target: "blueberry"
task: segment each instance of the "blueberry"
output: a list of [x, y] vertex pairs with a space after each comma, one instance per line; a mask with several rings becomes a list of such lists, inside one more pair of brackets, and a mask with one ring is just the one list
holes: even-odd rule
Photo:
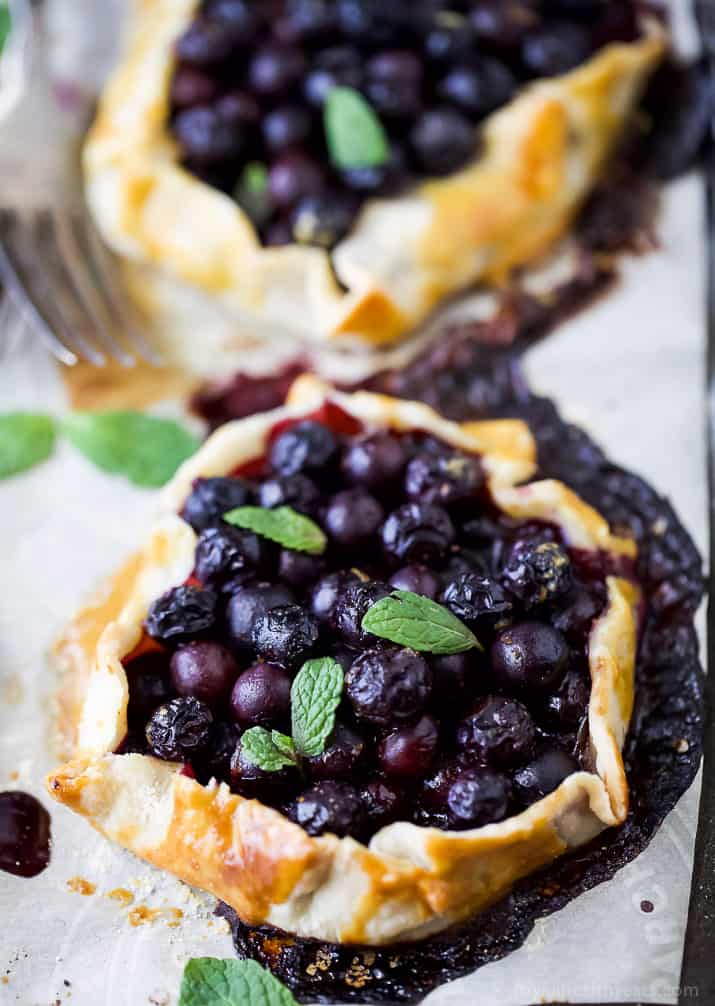
[[511, 795], [511, 787], [509, 781], [505, 776], [481, 768], [466, 768], [452, 780], [447, 793], [447, 805], [449, 825], [453, 829], [474, 828], [503, 820], [508, 814]]
[[433, 656], [430, 661], [433, 677], [432, 706], [446, 716], [454, 716], [457, 711], [463, 707], [459, 705], [471, 684], [470, 680], [474, 675], [475, 669], [473, 665], [474, 658], [473, 653], [459, 653], [449, 655]]
[[346, 168], [342, 170], [341, 177], [344, 185], [353, 192], [365, 195], [390, 195], [400, 190], [408, 182], [410, 175], [405, 151], [396, 143], [391, 143], [388, 159], [378, 164]]
[[149, 651], [129, 661], [125, 668], [129, 684], [128, 718], [133, 725], [141, 722], [142, 727], [155, 709], [171, 699], [175, 695], [170, 676], [169, 653], [163, 651]]
[[511, 594], [515, 596], [527, 609], [556, 599], [568, 592], [573, 582], [571, 562], [565, 550], [556, 542], [545, 542], [538, 544], [527, 543], [519, 543], [512, 549], [502, 573], [503, 582]]
[[201, 105], [181, 110], [175, 118], [173, 126], [174, 133], [182, 148], [185, 156], [198, 165], [210, 166], [237, 159], [244, 152], [245, 136], [240, 126], [224, 118], [214, 106]]
[[293, 603], [294, 599], [293, 593], [286, 585], [257, 582], [240, 587], [232, 596], [227, 607], [227, 618], [230, 641], [240, 650], [251, 646], [251, 635], [253, 626], [257, 618], [273, 608]]
[[382, 726], [389, 726], [412, 718], [421, 712], [429, 697], [432, 686], [432, 676], [430, 668], [422, 656], [411, 650], [392, 647], [365, 651], [354, 661], [346, 677], [346, 694], [358, 719]]
[[232, 90], [221, 96], [215, 104], [214, 108], [221, 120], [243, 129], [244, 135], [252, 135], [261, 118], [261, 110], [257, 101], [249, 94], [245, 92]]
[[371, 606], [391, 594], [391, 588], [386, 584], [379, 581], [360, 581], [348, 584], [336, 603], [332, 621], [336, 632], [340, 635], [347, 645], [357, 648], [363, 645], [368, 645], [375, 640], [372, 635], [362, 629], [362, 620]]
[[227, 781], [229, 777], [231, 760], [240, 736], [240, 731], [235, 724], [222, 720], [214, 721], [209, 741], [206, 747], [193, 766], [202, 780], [207, 782], [211, 778]]
[[395, 821], [407, 818], [409, 811], [407, 799], [404, 792], [391, 782], [381, 778], [376, 778], [367, 782], [361, 791], [361, 795], [369, 823], [373, 832]]
[[429, 59], [437, 63], [451, 65], [468, 55], [472, 55], [476, 39], [474, 30], [468, 19], [462, 15], [455, 12], [449, 11], [447, 16], [442, 12], [436, 16], [434, 25], [429, 31], [425, 38], [424, 45], [425, 52]]
[[498, 696], [489, 696], [480, 700], [470, 714], [458, 724], [456, 738], [458, 747], [476, 755], [480, 760], [497, 767], [504, 767], [522, 762], [532, 753], [535, 737], [535, 725], [529, 712], [523, 704], [515, 700]]
[[412, 116], [419, 111], [421, 104], [422, 75], [423, 71], [422, 63], [416, 53], [408, 50], [385, 50], [378, 53], [368, 61], [366, 69], [367, 80], [365, 88], [368, 99], [379, 115], [399, 118]]
[[440, 97], [455, 104], [473, 118], [482, 118], [508, 102], [515, 92], [517, 85], [516, 79], [507, 66], [497, 60], [484, 59], [474, 65], [461, 65], [453, 66], [441, 82], [439, 88]]
[[564, 634], [571, 643], [582, 644], [591, 627], [593, 622], [603, 610], [605, 598], [599, 596], [595, 590], [590, 590], [582, 586], [577, 586], [565, 599], [566, 603], [553, 616], [552, 623], [558, 630]]
[[546, 698], [546, 708], [550, 719], [563, 729], [569, 730], [576, 729], [587, 712], [590, 695], [590, 685], [583, 673], [573, 670], [568, 672], [555, 691]]
[[484, 555], [471, 549], [460, 547], [454, 547], [440, 575], [445, 588], [462, 576], [476, 576], [480, 578], [486, 578], [491, 581], [489, 563]]
[[322, 557], [287, 549], [282, 549], [279, 554], [278, 569], [278, 574], [281, 581], [286, 582], [297, 589], [304, 589], [316, 581], [325, 572], [326, 564]]
[[274, 25], [274, 32], [281, 41], [292, 44], [309, 44], [320, 40], [335, 28], [336, 20], [333, 0], [288, 0], [283, 14]]
[[175, 109], [184, 109], [201, 105], [211, 105], [218, 96], [219, 86], [215, 78], [197, 69], [187, 66], [180, 66], [173, 77], [171, 89], [171, 103]]
[[308, 658], [318, 639], [318, 624], [316, 619], [297, 604], [290, 604], [275, 607], [256, 617], [251, 634], [253, 645], [259, 655], [266, 660], [283, 664], [290, 667], [296, 667]]
[[211, 590], [204, 590], [193, 586], [183, 585], [166, 592], [150, 606], [145, 623], [145, 628], [149, 636], [160, 641], [178, 643], [205, 632], [212, 628], [216, 620], [217, 595]]
[[356, 731], [341, 723], [336, 723], [334, 730], [327, 741], [323, 752], [319, 755], [307, 758], [306, 762], [312, 779], [350, 779], [362, 761], [365, 753], [365, 741]]
[[576, 760], [568, 754], [558, 749], [552, 749], [544, 752], [515, 774], [514, 781], [515, 792], [523, 805], [528, 806], [552, 792], [570, 775], [579, 771], [579, 766]]
[[437, 722], [430, 715], [424, 715], [416, 723], [401, 727], [393, 731], [383, 738], [378, 747], [378, 758], [382, 771], [391, 777], [414, 779], [424, 775], [432, 764], [437, 748], [439, 737]]
[[202, 584], [222, 590], [232, 591], [262, 570], [267, 565], [268, 547], [265, 541], [250, 531], [227, 525], [207, 528], [201, 532], [196, 546], [195, 565], [195, 574]]
[[275, 439], [270, 449], [269, 458], [273, 470], [284, 476], [294, 476], [300, 473], [318, 472], [330, 463], [336, 454], [338, 446], [335, 436], [327, 426], [314, 420], [303, 420], [282, 433]]
[[236, 40], [231, 32], [227, 31], [224, 26], [212, 20], [199, 18], [193, 21], [176, 43], [176, 54], [181, 61], [199, 67], [206, 68], [218, 66], [226, 60], [232, 53], [236, 45]]
[[359, 578], [351, 571], [346, 571], [330, 573], [322, 577], [314, 587], [311, 596], [311, 610], [319, 622], [326, 624], [332, 621], [337, 602], [349, 584], [359, 582]]
[[231, 784], [233, 789], [248, 797], [258, 798], [265, 802], [270, 803], [283, 796], [288, 789], [296, 783], [298, 776], [297, 770], [294, 766], [285, 767], [278, 771], [267, 771], [262, 769], [246, 756], [241, 738], [239, 739], [232, 755], [230, 763]]
[[204, 749], [210, 740], [213, 717], [207, 705], [196, 698], [190, 697], [175, 698], [157, 709], [153, 714], [146, 727], [146, 737], [152, 753], [163, 760], [178, 761], [188, 760]]
[[409, 498], [426, 503], [446, 506], [472, 498], [483, 487], [484, 479], [478, 460], [471, 456], [455, 452], [435, 454], [425, 452], [417, 455], [408, 464], [405, 475], [405, 490]]
[[407, 458], [406, 451], [400, 438], [388, 432], [379, 432], [354, 439], [347, 446], [343, 455], [341, 466], [344, 477], [353, 484], [361, 485], [372, 491], [388, 487], [397, 481], [405, 468]]
[[305, 69], [305, 57], [301, 50], [295, 47], [270, 44], [260, 49], [253, 57], [248, 68], [248, 79], [251, 89], [258, 95], [271, 98], [278, 97], [289, 93], [292, 87], [298, 83]]
[[334, 46], [321, 51], [311, 62], [310, 70], [304, 81], [304, 94], [310, 105], [321, 107], [330, 91], [338, 85], [358, 89], [361, 85], [363, 76], [362, 57], [358, 49], [351, 46]]
[[563, 677], [569, 657], [568, 645], [562, 634], [548, 624], [537, 622], [522, 622], [500, 631], [493, 642], [490, 653], [492, 668], [498, 680], [506, 686], [525, 687], [541, 690], [551, 688]]
[[194, 641], [177, 648], [171, 659], [171, 677], [176, 692], [181, 696], [192, 696], [212, 706], [219, 702], [230, 690], [238, 674], [238, 668], [232, 654], [223, 646], [218, 643], [209, 641]]
[[530, 0], [517, 0], [508, 4], [495, 0], [479, 0], [471, 5], [470, 20], [478, 39], [498, 48], [508, 50], [513, 49], [531, 32], [539, 26], [540, 17]]
[[333, 497], [326, 510], [324, 518], [324, 528], [331, 538], [340, 545], [351, 547], [363, 545], [377, 532], [384, 518], [384, 512], [380, 503], [364, 489], [358, 487], [340, 492]]
[[455, 529], [449, 516], [445, 510], [435, 505], [412, 502], [403, 505], [389, 515], [382, 528], [382, 544], [388, 556], [400, 562], [434, 564], [444, 559], [455, 538]]
[[198, 533], [211, 526], [220, 524], [224, 515], [231, 510], [245, 505], [251, 502], [252, 495], [251, 488], [245, 480], [239, 478], [218, 477], [214, 478], [199, 478], [194, 482], [191, 493], [187, 498], [181, 512], [181, 517]]
[[244, 728], [258, 725], [266, 727], [277, 728], [286, 726], [290, 717], [290, 703], [291, 679], [284, 669], [273, 664], [261, 662], [253, 665], [243, 672], [235, 682], [231, 695], [231, 709], [235, 720]]
[[359, 837], [365, 825], [365, 812], [359, 792], [349, 783], [325, 780], [316, 784], [304, 792], [287, 807], [288, 816], [305, 830], [310, 836], [318, 836], [328, 832], [341, 837], [350, 835]]
[[451, 610], [455, 616], [470, 625], [491, 624], [508, 617], [512, 609], [512, 603], [498, 582], [491, 578], [472, 573], [463, 573], [449, 583], [443, 592], [442, 603]]
[[323, 192], [316, 195], [307, 196], [298, 203], [292, 214], [291, 221], [293, 237], [296, 243], [331, 249], [349, 232], [357, 211], [358, 203], [347, 193]]
[[257, 12], [257, 5], [248, 3], [244, 0], [211, 0], [208, 6], [207, 13], [212, 21], [222, 22], [224, 31], [228, 33], [232, 38], [244, 44], [252, 41], [260, 25], [260, 21]]
[[285, 153], [272, 163], [269, 172], [268, 186], [271, 199], [277, 209], [289, 211], [305, 198], [319, 193], [324, 184], [324, 172], [318, 161], [301, 151], [295, 150]]
[[428, 109], [416, 121], [410, 132], [410, 141], [414, 154], [422, 169], [426, 174], [444, 175], [455, 171], [466, 164], [477, 152], [477, 137], [474, 127], [467, 118], [449, 106], [441, 106]]
[[299, 105], [283, 105], [268, 113], [263, 120], [262, 127], [264, 143], [271, 154], [278, 154], [306, 143], [312, 133], [312, 119], [307, 109]]
[[320, 493], [314, 482], [306, 476], [301, 474], [296, 474], [285, 477], [281, 476], [268, 479], [262, 483], [259, 489], [259, 500], [262, 507], [270, 509], [280, 506], [287, 506], [307, 515], [314, 515], [317, 509], [320, 498]]
[[392, 575], [389, 582], [393, 588], [412, 592], [435, 600], [440, 590], [440, 581], [436, 574], [426, 566], [418, 564], [411, 564], [401, 568]]
[[552, 22], [542, 29], [529, 34], [524, 40], [521, 54], [524, 65], [531, 74], [538, 77], [549, 77], [566, 73], [585, 61], [591, 53], [591, 45], [588, 33], [584, 28], [573, 24]]

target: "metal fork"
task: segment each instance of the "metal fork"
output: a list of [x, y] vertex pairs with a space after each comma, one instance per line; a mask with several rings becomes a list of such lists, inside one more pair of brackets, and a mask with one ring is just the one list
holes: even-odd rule
[[61, 363], [72, 366], [82, 360], [103, 367], [110, 359], [130, 368], [141, 358], [155, 365], [162, 361], [145, 339], [133, 308], [122, 289], [115, 260], [101, 242], [82, 199], [77, 151], [90, 108], [63, 99], [54, 87], [46, 64], [41, 17], [37, 12], [35, 24], [23, 20], [23, 5], [17, 4], [17, 34], [8, 43], [17, 47], [10, 53], [25, 81], [22, 99], [10, 117], [0, 124], [0, 280], [28, 323], [28, 327]]

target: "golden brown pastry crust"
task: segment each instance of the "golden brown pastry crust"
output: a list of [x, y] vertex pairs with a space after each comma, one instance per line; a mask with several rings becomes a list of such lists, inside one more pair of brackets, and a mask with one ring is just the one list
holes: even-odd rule
[[581, 548], [600, 549], [618, 556], [634, 554], [632, 542], [611, 536], [604, 519], [558, 482], [532, 483], [528, 493], [512, 487], [520, 469], [502, 465], [506, 444], [533, 465], [533, 443], [521, 424], [450, 424], [422, 405], [364, 393], [341, 395], [310, 377], [297, 382], [285, 409], [237, 422], [217, 432], [178, 474], [162, 498], [166, 511], [143, 550], [128, 563], [106, 592], [77, 618], [62, 651], [85, 678], [85, 699], [79, 719], [76, 758], [48, 777], [49, 793], [84, 816], [103, 833], [153, 863], [225, 900], [251, 923], [266, 922], [305, 937], [378, 945], [423, 937], [478, 912], [505, 894], [514, 881], [626, 818], [628, 789], [620, 753], [632, 709], [638, 591], [632, 582], [617, 576], [607, 577], [608, 605], [591, 630], [589, 657], [593, 685], [588, 717], [594, 772], [578, 772], [566, 779], [555, 792], [508, 820], [466, 832], [447, 832], [400, 822], [384, 828], [366, 845], [329, 835], [312, 838], [277, 811], [231, 793], [224, 784], [204, 786], [182, 774], [181, 766], [145, 756], [112, 754], [126, 733], [127, 681], [122, 662], [142, 638], [142, 622], [151, 601], [164, 590], [185, 580], [191, 571], [196, 538], [192, 529], [173, 514], [194, 478], [228, 472], [247, 459], [262, 455], [269, 430], [286, 415], [308, 415], [327, 398], [362, 420], [365, 426], [425, 430], [469, 450], [498, 443], [501, 455], [482, 454], [495, 500], [519, 492], [519, 517], [544, 519], [544, 497], [549, 499], [548, 517]]
[[[178, 163], [179, 151], [168, 130], [169, 89], [173, 66], [172, 44], [190, 22], [198, 0], [134, 0], [124, 54], [106, 89], [84, 153], [87, 199], [106, 240], [134, 265], [128, 269], [131, 289], [160, 329], [168, 362], [183, 364], [198, 357], [184, 342], [218, 321], [216, 307], [226, 310], [233, 322], [214, 349], [222, 357], [245, 338], [242, 328], [279, 330], [307, 339], [347, 341], [372, 348], [392, 343], [423, 320], [442, 299], [480, 280], [499, 283], [514, 269], [540, 256], [567, 230], [574, 213], [598, 178], [664, 46], [662, 32], [651, 24], [640, 42], [607, 46], [571, 74], [532, 84], [484, 123], [482, 154], [463, 170], [441, 180], [425, 182], [403, 197], [368, 201], [350, 234], [332, 254], [338, 283], [326, 251], [294, 244], [281, 248], [262, 248], [249, 220], [232, 199], [193, 178]], [[169, 291], [189, 285], [180, 296], [191, 323], [179, 328], [168, 327]]]

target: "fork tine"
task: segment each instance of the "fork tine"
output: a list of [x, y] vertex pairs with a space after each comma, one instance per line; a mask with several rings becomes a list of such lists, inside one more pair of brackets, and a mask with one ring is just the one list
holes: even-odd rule
[[93, 284], [87, 270], [85, 260], [75, 234], [71, 216], [62, 211], [54, 211], [51, 215], [51, 226], [67, 279], [73, 288], [76, 298], [90, 317], [95, 327], [97, 336], [105, 348], [122, 366], [131, 367], [136, 363], [135, 356], [124, 348], [112, 333], [113, 325], [106, 306]]
[[121, 295], [121, 284], [117, 274], [117, 266], [111, 255], [101, 240], [85, 209], [81, 216], [75, 218], [75, 235], [80, 245], [84, 245], [87, 255], [86, 261], [94, 276], [94, 280], [103, 296], [104, 303], [119, 329], [126, 338], [132, 350], [147, 362], [155, 366], [163, 366], [163, 361], [160, 355], [146, 340], [139, 330], [135, 312], [127, 298]]
[[12, 293], [21, 312], [27, 316], [34, 326], [40, 339], [44, 342], [51, 353], [62, 363], [69, 366], [77, 365], [79, 357], [73, 348], [57, 336], [53, 322], [33, 299], [24, 279], [24, 268], [15, 251], [16, 218], [13, 212], [0, 209], [0, 274], [8, 288]]

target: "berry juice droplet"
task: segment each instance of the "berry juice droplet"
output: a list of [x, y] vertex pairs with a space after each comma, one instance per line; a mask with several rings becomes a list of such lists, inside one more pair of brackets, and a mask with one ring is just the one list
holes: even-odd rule
[[22, 877], [34, 877], [43, 871], [49, 863], [51, 838], [50, 816], [43, 806], [32, 796], [23, 792], [11, 791], [0, 793], [0, 870]]

